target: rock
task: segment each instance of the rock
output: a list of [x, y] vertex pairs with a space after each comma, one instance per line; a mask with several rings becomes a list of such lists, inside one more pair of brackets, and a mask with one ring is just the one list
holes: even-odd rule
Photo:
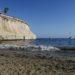
[[27, 23], [22, 20], [21, 20], [17, 18], [5, 15], [1, 14], [0, 15], [0, 40], [7, 40], [20, 39], [36, 39], [36, 35], [33, 33], [31, 31]]

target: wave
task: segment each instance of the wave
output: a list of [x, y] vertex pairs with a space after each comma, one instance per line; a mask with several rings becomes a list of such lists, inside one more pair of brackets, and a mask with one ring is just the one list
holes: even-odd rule
[[3, 45], [0, 45], [0, 49], [16, 49], [16, 50], [20, 49], [24, 50], [22, 49], [26, 50], [27, 49], [31, 51], [36, 51], [40, 50], [41, 51], [46, 51], [44, 50], [49, 51], [59, 51], [60, 49], [56, 47], [50, 46], [38, 45], [40, 46], [36, 45], [24, 45], [26, 46], [22, 45], [21, 46], [17, 45], [12, 45], [7, 44]]

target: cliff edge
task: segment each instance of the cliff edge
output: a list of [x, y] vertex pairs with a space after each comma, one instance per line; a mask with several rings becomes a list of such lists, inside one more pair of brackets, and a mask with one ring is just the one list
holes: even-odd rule
[[20, 39], [36, 39], [36, 35], [33, 33], [31, 31], [27, 23], [24, 22], [24, 21], [14, 17], [8, 16], [1, 14], [0, 15], [0, 40], [7, 40]]

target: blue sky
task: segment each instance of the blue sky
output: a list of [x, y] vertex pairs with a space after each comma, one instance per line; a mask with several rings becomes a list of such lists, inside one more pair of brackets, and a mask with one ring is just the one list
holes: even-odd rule
[[15, 16], [26, 21], [26, 23], [27, 21], [32, 31], [39, 37], [67, 37], [71, 35], [71, 36], [75, 37], [75, 0], [0, 0], [0, 10], [1, 10], [6, 7], [9, 7], [10, 11], [9, 9], [8, 15]]

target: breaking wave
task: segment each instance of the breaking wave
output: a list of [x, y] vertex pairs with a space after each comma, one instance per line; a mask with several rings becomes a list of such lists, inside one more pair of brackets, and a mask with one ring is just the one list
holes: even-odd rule
[[50, 46], [38, 45], [40, 46], [34, 45], [24, 45], [26, 46], [22, 45], [24, 46], [14, 45], [4, 44], [6, 45], [0, 45], [0, 49], [16, 49], [16, 50], [20, 49], [24, 50], [22, 49], [26, 50], [27, 49], [31, 51], [39, 51], [37, 50], [44, 51], [59, 51], [60, 49], [56, 47]]

